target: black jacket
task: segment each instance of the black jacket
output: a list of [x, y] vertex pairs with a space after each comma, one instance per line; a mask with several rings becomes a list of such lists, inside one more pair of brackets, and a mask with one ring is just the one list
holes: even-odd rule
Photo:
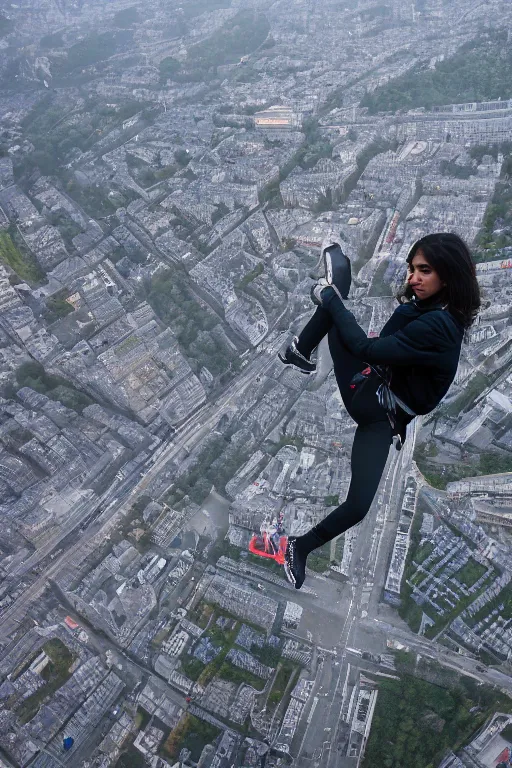
[[332, 289], [326, 289], [322, 295], [322, 304], [330, 313], [343, 341], [354, 356], [371, 365], [388, 365], [391, 372], [390, 388], [405, 404], [417, 414], [426, 414], [433, 410], [446, 394], [456, 374], [465, 327], [447, 310], [434, 300], [412, 301], [406, 304], [399, 305], [382, 330], [378, 338], [368, 338], [351, 313]]

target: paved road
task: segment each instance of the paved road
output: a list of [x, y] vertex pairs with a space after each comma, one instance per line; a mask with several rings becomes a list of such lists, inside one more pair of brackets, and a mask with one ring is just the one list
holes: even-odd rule
[[[317, 675], [314, 690], [292, 744], [292, 753], [301, 768], [347, 768], [357, 765], [357, 758], [347, 758], [345, 753], [349, 727], [348, 721], [352, 703], [350, 698], [355, 680], [354, 669], [357, 665], [357, 657], [346, 648], [357, 647], [357, 635], [361, 622], [367, 622], [377, 613], [381, 590], [395, 538], [406, 473], [410, 468], [415, 436], [413, 431], [401, 452], [391, 449], [384, 475], [371, 511], [359, 527], [351, 564], [352, 580], [342, 586], [339, 600], [330, 602], [330, 609], [338, 632], [334, 646], [335, 654]], [[376, 644], [379, 649], [383, 640], [376, 635]]]
[[[318, 768], [345, 768], [356, 765], [357, 759], [343, 757], [349, 728], [348, 721], [357, 659], [347, 648], [358, 647], [358, 634], [363, 630], [381, 647], [387, 637], [395, 637], [415, 651], [438, 661], [446, 666], [512, 692], [512, 680], [496, 670], [478, 673], [475, 660], [457, 655], [442, 646], [413, 634], [393, 612], [389, 611], [391, 622], [382, 620], [383, 609], [379, 602], [396, 532], [406, 473], [409, 469], [415, 438], [413, 433], [400, 453], [392, 449], [372, 511], [360, 525], [352, 562], [353, 580], [343, 585], [330, 579], [315, 586], [315, 576], [309, 580], [319, 599], [297, 591], [292, 598], [304, 607], [304, 619], [300, 629], [304, 635], [310, 626], [317, 643], [333, 649], [334, 656], [327, 654], [318, 666], [314, 689], [292, 744], [292, 753], [301, 768], [314, 765]], [[274, 354], [284, 341], [280, 336], [270, 348], [259, 353], [238, 378], [213, 404], [205, 405], [180, 427], [170, 443], [160, 448], [148, 461], [143, 477], [127, 478], [116, 488], [108, 491], [110, 503], [81, 535], [79, 540], [53, 562], [0, 619], [0, 639], [7, 640], [23, 618], [31, 603], [41, 595], [50, 579], [54, 579], [69, 562], [80, 564], [118, 524], [135, 500], [183, 449], [192, 450], [208, 429], [213, 429], [225, 410], [251, 386], [255, 376], [266, 372], [274, 363]], [[107, 644], [127, 666], [136, 665], [147, 674], [150, 669], [142, 667], [112, 643], [101, 640], [103, 650]], [[267, 589], [281, 599], [290, 599], [290, 591], [273, 584]], [[183, 696], [169, 687], [176, 702], [183, 702]]]
[[481, 662], [471, 657], [461, 655], [445, 646], [414, 634], [411, 630], [398, 627], [388, 621], [384, 621], [374, 617], [366, 623], [369, 628], [387, 638], [392, 637], [406, 645], [417, 653], [434, 660], [443, 666], [472, 677], [480, 682], [498, 686], [509, 695], [512, 695], [512, 678], [498, 670], [490, 668], [481, 673], [477, 668], [483, 666]]

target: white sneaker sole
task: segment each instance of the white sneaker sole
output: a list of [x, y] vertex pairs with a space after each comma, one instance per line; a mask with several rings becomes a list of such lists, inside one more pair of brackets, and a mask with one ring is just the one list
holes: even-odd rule
[[285, 359], [281, 353], [278, 353], [278, 358], [283, 365], [291, 366], [295, 370], [303, 374], [310, 376], [316, 374], [317, 370], [316, 368], [311, 371], [304, 370], [294, 363]]
[[326, 279], [329, 284], [332, 284], [332, 261], [328, 252], [324, 250], [324, 257], [325, 273]]

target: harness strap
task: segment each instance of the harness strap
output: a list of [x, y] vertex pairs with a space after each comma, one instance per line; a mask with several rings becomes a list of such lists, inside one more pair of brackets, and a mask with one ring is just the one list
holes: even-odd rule
[[391, 389], [389, 385], [389, 369], [379, 366], [376, 368], [372, 368], [382, 381], [376, 392], [379, 404], [386, 412], [394, 436], [398, 437], [395, 447], [399, 452], [403, 445], [402, 435], [397, 420], [397, 406], [399, 406], [403, 411], [412, 416], [418, 415], [404, 403]]

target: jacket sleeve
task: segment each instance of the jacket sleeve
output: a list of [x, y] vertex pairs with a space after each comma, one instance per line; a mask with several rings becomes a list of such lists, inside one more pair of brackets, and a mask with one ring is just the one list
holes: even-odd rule
[[327, 295], [322, 303], [329, 312], [340, 335], [343, 342], [354, 356], [370, 364], [409, 365], [431, 365], [435, 362], [437, 355], [455, 345], [455, 339], [451, 340], [445, 321], [440, 312], [430, 312], [410, 322], [405, 328], [385, 337], [375, 338], [368, 338], [357, 322], [353, 314], [346, 308], [334, 291], [326, 291]]

